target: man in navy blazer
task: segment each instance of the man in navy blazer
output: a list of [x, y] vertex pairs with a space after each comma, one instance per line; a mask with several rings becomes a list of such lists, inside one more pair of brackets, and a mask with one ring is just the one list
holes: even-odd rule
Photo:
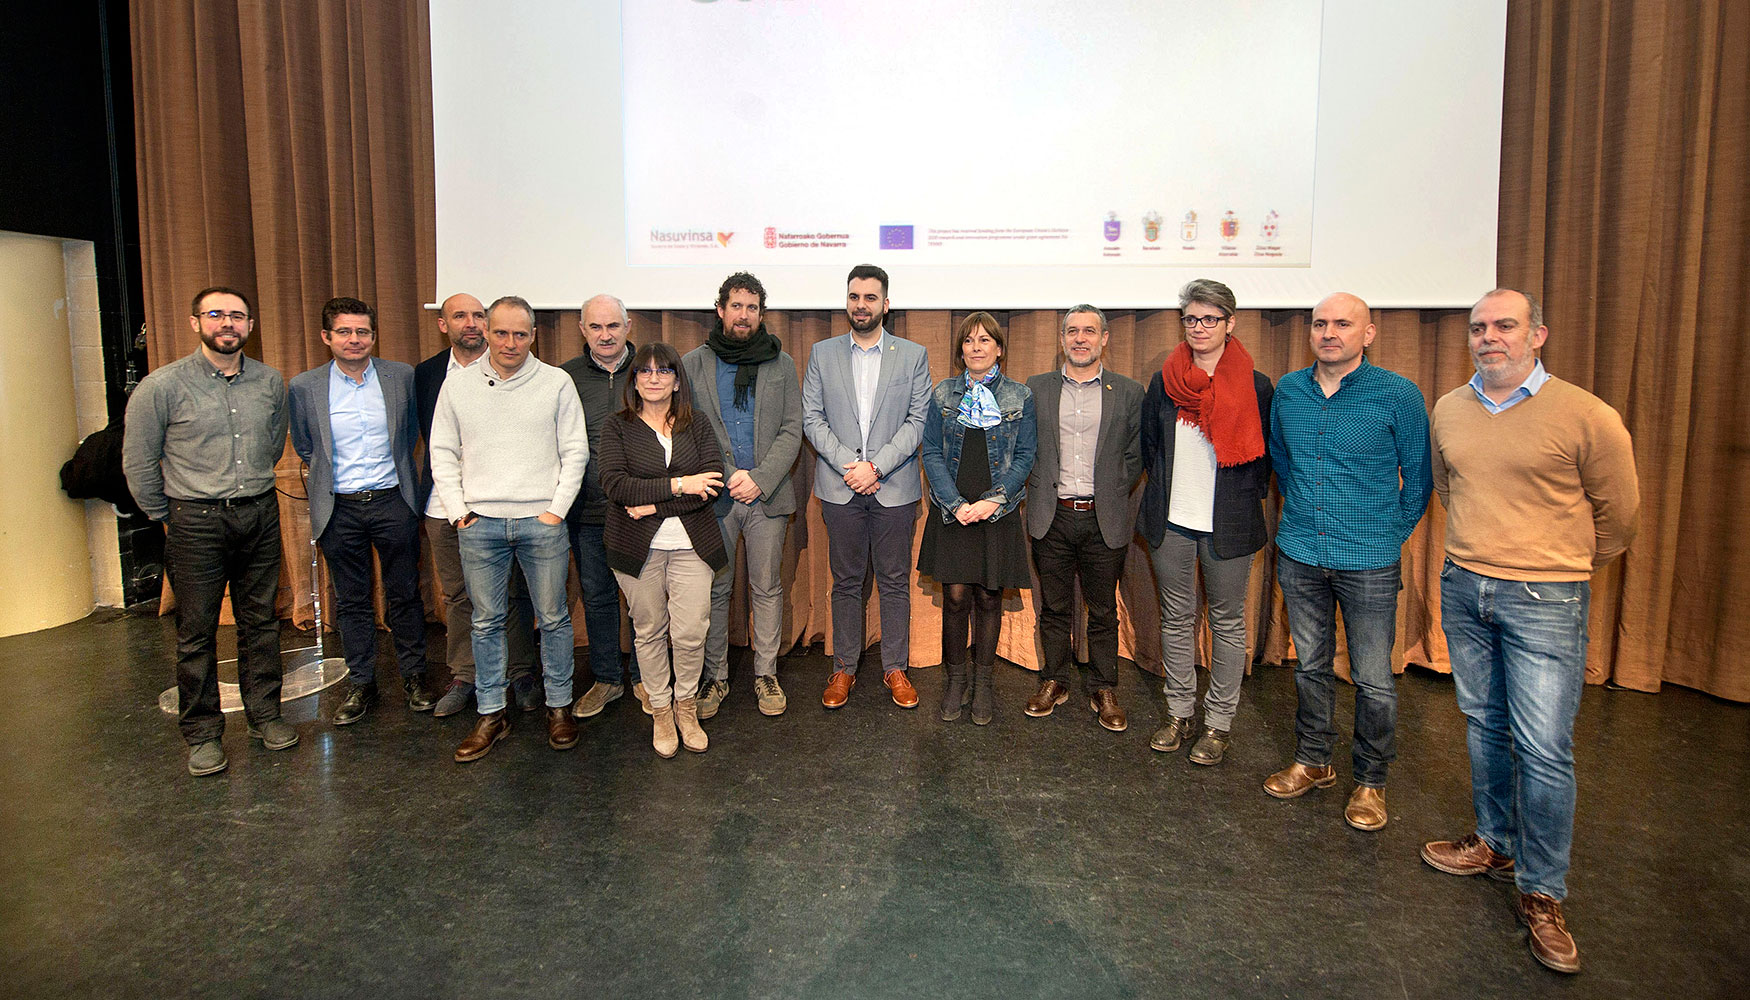
[[292, 444], [309, 469], [306, 484], [312, 532], [327, 560], [336, 595], [337, 621], [352, 683], [333, 719], [337, 726], [360, 721], [377, 699], [375, 615], [372, 599], [372, 548], [380, 559], [388, 617], [410, 710], [429, 711], [435, 702], [425, 689], [425, 619], [418, 583], [419, 541], [414, 453], [418, 427], [412, 366], [372, 357], [376, 317], [374, 309], [356, 298], [336, 297], [323, 307], [321, 336], [334, 360], [293, 378], [288, 391]]
[[817, 453], [813, 492], [822, 502], [834, 582], [832, 596], [834, 671], [821, 700], [826, 709], [842, 707], [850, 693], [864, 646], [864, 579], [872, 563], [879, 594], [883, 679], [900, 708], [915, 708], [918, 696], [907, 678], [912, 544], [922, 492], [918, 452], [932, 386], [927, 353], [921, 345], [891, 335], [882, 328], [888, 305], [888, 275], [880, 267], [864, 264], [850, 270], [847, 285], [847, 312], [852, 332], [817, 344], [811, 351], [802, 388], [804, 434]]

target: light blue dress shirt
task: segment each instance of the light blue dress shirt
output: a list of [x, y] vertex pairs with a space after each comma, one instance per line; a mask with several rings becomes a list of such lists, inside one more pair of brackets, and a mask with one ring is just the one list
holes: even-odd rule
[[850, 362], [854, 388], [857, 396], [859, 420], [862, 439], [859, 455], [861, 459], [868, 460], [873, 451], [868, 440], [876, 406], [876, 396], [879, 385], [883, 351], [885, 350], [887, 335], [885, 329], [873, 347], [866, 349], [859, 346], [853, 336], [850, 345], [851, 357]]
[[329, 383], [330, 428], [333, 445], [333, 489], [337, 495], [399, 486], [389, 440], [386, 407], [375, 365], [372, 360], [360, 382], [354, 382], [332, 362]]
[[1480, 373], [1474, 374], [1468, 383], [1474, 391], [1480, 402], [1491, 415], [1497, 415], [1537, 393], [1550, 378], [1540, 360], [1536, 360], [1532, 371], [1521, 385], [1502, 402], [1497, 404], [1485, 394], [1485, 387]]

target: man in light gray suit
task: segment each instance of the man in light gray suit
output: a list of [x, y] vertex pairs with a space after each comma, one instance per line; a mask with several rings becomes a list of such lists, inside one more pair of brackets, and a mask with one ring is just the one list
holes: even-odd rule
[[1133, 380], [1103, 368], [1100, 358], [1110, 336], [1105, 315], [1091, 304], [1074, 305], [1063, 317], [1060, 345], [1066, 361], [1063, 368], [1028, 378], [1037, 413], [1038, 452], [1027, 486], [1027, 524], [1039, 581], [1039, 623], [1044, 656], [1043, 681], [1025, 708], [1027, 716], [1043, 717], [1069, 698], [1071, 673], [1070, 639], [1075, 583], [1079, 579], [1088, 614], [1087, 633], [1089, 672], [1085, 687], [1100, 726], [1116, 732], [1128, 728], [1125, 715], [1116, 698], [1118, 641], [1115, 590], [1135, 523], [1128, 495], [1143, 471], [1140, 437], [1143, 388]]
[[783, 614], [780, 568], [787, 524], [797, 505], [790, 481], [802, 441], [802, 405], [794, 362], [763, 324], [766, 290], [754, 275], [738, 271], [721, 283], [716, 304], [718, 320], [704, 344], [681, 359], [693, 392], [694, 409], [708, 417], [721, 448], [726, 487], [715, 507], [729, 561], [714, 577], [711, 599], [711, 623], [706, 642], [703, 685], [697, 701], [700, 719], [713, 717], [728, 693], [728, 623], [738, 541], [746, 558], [751, 605], [755, 695], [762, 715], [782, 715], [788, 702], [775, 674]]
[[882, 326], [888, 307], [886, 271], [873, 265], [857, 265], [847, 276], [847, 313], [852, 331], [813, 347], [802, 386], [804, 432], [817, 453], [813, 492], [822, 502], [834, 583], [832, 595], [834, 672], [821, 701], [826, 708], [840, 708], [848, 698], [864, 646], [864, 581], [872, 562], [879, 595], [884, 680], [897, 706], [914, 709], [919, 698], [908, 680], [911, 554], [921, 488], [918, 455], [931, 387], [927, 353], [921, 345], [889, 335]]
[[327, 560], [336, 596], [337, 619], [351, 684], [332, 721], [341, 726], [360, 721], [377, 699], [375, 613], [372, 598], [372, 548], [380, 561], [390, 626], [410, 710], [430, 711], [435, 701], [425, 688], [425, 620], [418, 579], [420, 522], [415, 494], [418, 482], [414, 454], [419, 428], [412, 366], [374, 358], [376, 311], [357, 298], [339, 297], [324, 304], [321, 335], [334, 360], [295, 377], [288, 388], [292, 444], [309, 469], [306, 482], [312, 531]]

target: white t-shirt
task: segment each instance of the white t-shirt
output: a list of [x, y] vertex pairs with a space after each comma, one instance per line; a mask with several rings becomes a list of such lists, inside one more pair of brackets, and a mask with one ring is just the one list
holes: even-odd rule
[[1198, 427], [1175, 419], [1175, 448], [1168, 516], [1168, 522], [1194, 531], [1211, 532], [1217, 459], [1213, 445]]
[[[671, 516], [663, 520], [651, 541], [651, 550], [680, 550], [692, 548], [691, 540], [679, 518]], [[672, 462], [673, 438], [657, 432], [657, 437], [663, 448], [665, 460], [665, 465]]]

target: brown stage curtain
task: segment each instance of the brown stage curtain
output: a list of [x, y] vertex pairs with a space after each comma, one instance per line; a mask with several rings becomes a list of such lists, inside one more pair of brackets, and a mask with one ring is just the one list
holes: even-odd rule
[[[1617, 406], [1634, 435], [1643, 489], [1642, 533], [1630, 553], [1595, 578], [1589, 680], [1653, 691], [1667, 680], [1750, 702], [1750, 664], [1742, 622], [1750, 618], [1750, 548], [1736, 504], [1750, 478], [1750, 415], [1738, 387], [1746, 344], [1750, 102], [1750, 7], [1726, 1], [1594, 3], [1510, 0], [1507, 40], [1499, 243], [1499, 281], [1543, 294], [1552, 331], [1545, 364]], [[318, 308], [330, 294], [352, 292], [379, 305], [382, 355], [411, 363], [442, 346], [419, 304], [456, 289], [435, 289], [431, 114], [426, 7], [420, 1], [287, 4], [171, 0], [133, 5], [137, 138], [151, 359], [155, 366], [194, 349], [183, 303], [205, 283], [234, 283], [258, 295], [259, 326], [251, 350], [289, 375], [327, 360], [316, 332]], [[1374, 361], [1414, 379], [1429, 402], [1470, 376], [1463, 311], [1378, 310]], [[1405, 549], [1397, 660], [1446, 668], [1437, 608], [1444, 514], [1437, 501]], [[784, 571], [789, 594], [787, 636], [831, 643], [830, 583], [818, 503], [793, 522]], [[1145, 382], [1178, 335], [1174, 310], [1113, 314], [1110, 367]], [[1305, 312], [1241, 311], [1238, 333], [1271, 378], [1309, 363]], [[1152, 575], [1137, 545], [1121, 583], [1122, 649], [1147, 669], [1160, 669]], [[1248, 631], [1256, 658], [1269, 663], [1292, 655], [1268, 547], [1254, 563]], [[1059, 312], [997, 313], [1010, 337], [1009, 371], [1019, 377], [1052, 368]], [[898, 312], [891, 328], [930, 347], [935, 377], [944, 377], [956, 311]], [[837, 313], [806, 312], [768, 318], [800, 369], [811, 345], [844, 329]], [[635, 314], [635, 337], [666, 339], [686, 351], [703, 341], [709, 310]], [[912, 663], [939, 660], [939, 594], [925, 582], [913, 590]], [[1038, 662], [1029, 593], [1010, 596], [1001, 655], [1028, 666]], [[537, 354], [558, 361], [582, 350], [575, 312], [543, 313]], [[288, 553], [309, 552], [307, 519], [288, 503], [284, 523]], [[287, 592], [309, 593], [308, 559], [287, 557]], [[282, 485], [297, 494], [295, 458], [282, 465]], [[795, 488], [809, 490], [806, 445]], [[509, 289], [470, 289], [488, 300]]]

